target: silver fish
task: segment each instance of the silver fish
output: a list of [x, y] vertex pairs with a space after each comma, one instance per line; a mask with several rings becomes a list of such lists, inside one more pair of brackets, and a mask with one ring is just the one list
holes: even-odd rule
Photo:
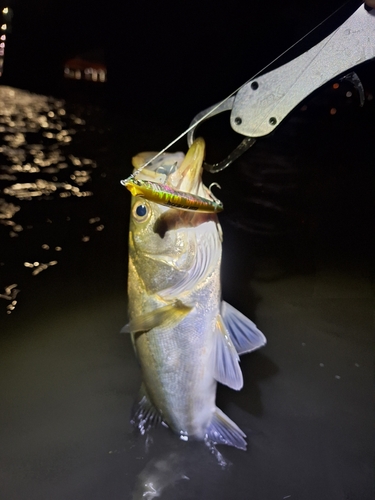
[[[230, 445], [246, 450], [245, 433], [215, 405], [217, 381], [239, 391], [244, 384], [239, 364], [239, 355], [252, 351], [264, 345], [267, 341], [255, 324], [221, 298], [220, 270], [222, 246], [222, 233], [216, 213], [198, 213], [169, 208], [139, 197], [132, 197], [129, 242], [129, 267], [128, 288], [130, 321], [122, 330], [131, 333], [135, 350], [141, 367], [143, 382], [133, 421], [142, 433], [158, 422], [163, 422], [184, 440], [192, 439], [205, 440], [209, 443]], [[202, 175], [205, 144], [200, 138], [193, 143], [186, 156], [165, 154], [162, 159], [142, 170], [138, 177], [165, 183], [173, 188], [207, 198], [208, 188], [202, 184]], [[133, 158], [133, 165], [136, 169], [148, 158], [146, 153]]]

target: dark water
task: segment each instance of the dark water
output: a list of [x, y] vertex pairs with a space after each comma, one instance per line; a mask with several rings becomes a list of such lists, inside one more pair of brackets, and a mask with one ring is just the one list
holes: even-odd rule
[[[363, 110], [345, 88], [338, 93], [327, 88], [309, 102], [306, 110], [298, 110], [274, 136], [259, 142], [235, 165], [218, 176], [225, 209], [221, 219], [224, 232], [223, 297], [252, 318], [269, 339], [267, 347], [242, 359], [245, 387], [238, 393], [220, 386], [217, 403], [248, 435], [248, 452], [219, 447], [227, 466], [223, 468], [202, 443], [183, 443], [164, 428], [156, 429], [146, 438], [135, 434], [128, 419], [140, 382], [140, 374], [128, 337], [118, 334], [126, 319], [127, 228], [129, 195], [118, 182], [130, 172], [130, 157], [141, 150], [160, 149], [182, 130], [172, 124], [157, 126], [157, 116], [150, 123], [80, 99], [60, 100], [0, 86], [2, 106], [0, 113], [0, 233], [1, 237], [0, 278], [0, 492], [3, 499], [151, 499], [159, 496], [164, 499], [362, 500], [373, 499], [373, 352], [374, 346], [373, 227], [374, 205], [373, 145], [375, 136], [374, 69], [370, 67], [365, 81], [367, 100]], [[209, 147], [216, 139], [208, 137]]]

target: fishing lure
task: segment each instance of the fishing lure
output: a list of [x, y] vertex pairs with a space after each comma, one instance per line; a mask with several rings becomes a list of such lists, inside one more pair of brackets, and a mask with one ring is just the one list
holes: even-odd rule
[[[120, 182], [130, 191], [133, 196], [142, 196], [148, 200], [163, 205], [183, 210], [207, 213], [215, 213], [223, 211], [223, 204], [211, 192], [212, 200], [196, 195], [174, 189], [168, 185], [146, 180], [136, 179], [133, 175]], [[214, 183], [210, 187], [218, 184]]]

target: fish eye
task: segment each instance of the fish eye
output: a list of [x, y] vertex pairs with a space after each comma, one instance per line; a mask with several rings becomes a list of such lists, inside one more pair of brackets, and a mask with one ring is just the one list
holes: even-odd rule
[[140, 200], [134, 204], [132, 211], [133, 215], [137, 222], [144, 222], [148, 219], [151, 212], [150, 209], [149, 204], [144, 200]]

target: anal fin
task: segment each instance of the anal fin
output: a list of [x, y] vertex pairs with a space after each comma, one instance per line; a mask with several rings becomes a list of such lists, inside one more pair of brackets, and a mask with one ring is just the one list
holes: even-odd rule
[[247, 444], [245, 440], [246, 436], [241, 429], [218, 408], [216, 408], [211, 422], [207, 430], [206, 438], [216, 444], [221, 444], [233, 446], [239, 449], [246, 450]]

